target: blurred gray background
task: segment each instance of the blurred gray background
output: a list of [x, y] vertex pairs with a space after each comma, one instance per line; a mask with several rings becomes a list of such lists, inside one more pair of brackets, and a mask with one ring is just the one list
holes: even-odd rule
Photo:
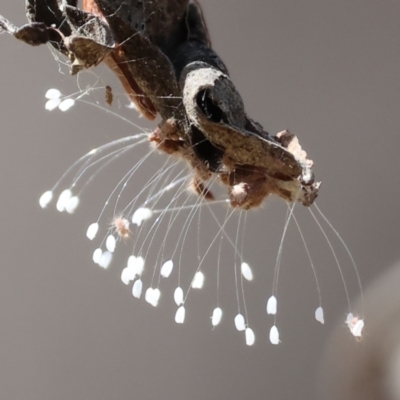
[[[121, 265], [114, 265], [104, 272], [90, 261], [94, 245], [85, 238], [86, 228], [94, 219], [106, 197], [96, 195], [104, 182], [116, 182], [121, 173], [112, 167], [82, 196], [82, 208], [73, 216], [60, 215], [53, 209], [41, 210], [37, 198], [55, 182], [72, 162], [95, 146], [135, 132], [132, 127], [92, 107], [80, 104], [66, 113], [44, 111], [46, 89], [57, 87], [66, 95], [77, 90], [77, 78], [62, 74], [46, 46], [34, 49], [5, 34], [0, 37], [1, 68], [0, 126], [1, 254], [0, 283], [0, 395], [1, 399], [86, 399], [272, 399], [276, 400], [328, 398], [326, 394], [317, 394], [316, 387], [325, 387], [320, 368], [333, 331], [338, 330], [349, 347], [345, 352], [336, 351], [336, 367], [354, 352], [367, 352], [373, 335], [368, 333], [368, 324], [380, 310], [366, 308], [365, 338], [357, 344], [344, 325], [347, 307], [343, 286], [329, 250], [311, 217], [299, 208], [301, 223], [314, 258], [321, 286], [326, 322], [322, 327], [312, 316], [318, 304], [315, 283], [295, 229], [287, 238], [279, 284], [279, 322], [282, 344], [273, 347], [267, 339], [272, 320], [266, 316], [264, 307], [271, 290], [273, 262], [282, 232], [285, 206], [271, 199], [263, 209], [253, 211], [247, 220], [244, 252], [255, 271], [257, 281], [245, 287], [249, 294], [249, 314], [256, 333], [256, 344], [249, 348], [233, 326], [235, 303], [233, 280], [221, 280], [221, 292], [229, 311], [218, 329], [212, 330], [208, 319], [213, 306], [206, 292], [194, 294], [184, 326], [177, 326], [174, 321], [175, 305], [168, 299], [155, 310], [143, 301], [137, 302], [120, 280]], [[258, 1], [200, 0], [214, 47], [229, 68], [231, 77], [243, 97], [248, 113], [272, 134], [286, 128], [292, 130], [315, 163], [315, 175], [323, 182], [318, 203], [350, 247], [365, 286], [381, 275], [399, 258], [399, 172], [400, 28], [400, 3], [396, 1]], [[25, 23], [24, 1], [1, 2], [0, 13], [19, 26]], [[351, 298], [360, 295], [353, 272], [343, 256], [343, 267]], [[136, 112], [116, 105], [112, 109], [142, 126], [155, 127], [137, 118]], [[336, 375], [324, 372], [334, 389], [341, 385], [340, 370]], [[117, 91], [121, 91], [110, 74], [101, 77]], [[146, 176], [138, 174], [138, 185], [143, 185]], [[392, 279], [394, 304], [397, 288]], [[333, 245], [343, 254], [338, 240]], [[205, 247], [210, 238], [203, 236]]]

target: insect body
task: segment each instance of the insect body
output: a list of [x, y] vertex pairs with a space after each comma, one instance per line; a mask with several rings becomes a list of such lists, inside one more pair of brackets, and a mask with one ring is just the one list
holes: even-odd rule
[[131, 234], [131, 232], [129, 226], [130, 224], [128, 220], [122, 216], [115, 216], [113, 219], [112, 224], [112, 228], [120, 239], [126, 240], [130, 238]]

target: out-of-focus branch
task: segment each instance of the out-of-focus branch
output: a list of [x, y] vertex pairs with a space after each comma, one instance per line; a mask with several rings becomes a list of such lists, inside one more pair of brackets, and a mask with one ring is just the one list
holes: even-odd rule
[[[365, 308], [369, 312], [365, 317], [367, 324], [364, 334], [357, 346], [348, 338], [344, 321], [339, 323], [329, 342], [324, 361], [320, 383], [320, 395], [325, 400], [400, 400], [400, 293], [399, 289], [400, 275], [400, 260], [395, 265], [373, 283], [364, 293]], [[364, 302], [360, 298], [359, 303]], [[357, 307], [361, 308], [360, 303]]]

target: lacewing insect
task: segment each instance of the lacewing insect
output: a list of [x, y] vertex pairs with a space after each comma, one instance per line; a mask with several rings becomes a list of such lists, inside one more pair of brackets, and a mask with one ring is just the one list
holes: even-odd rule
[[[103, 232], [105, 237], [93, 253], [93, 262], [108, 269], [120, 241], [133, 241], [134, 248], [121, 275], [122, 283], [132, 286], [132, 295], [156, 307], [161, 299], [161, 280], [178, 275], [178, 282], [173, 294], [176, 306], [175, 323], [184, 324], [186, 317], [186, 301], [190, 291], [203, 289], [206, 277], [204, 261], [213, 246], [220, 252], [223, 238], [234, 250], [234, 270], [238, 311], [231, 321], [237, 330], [244, 333], [246, 345], [255, 344], [256, 336], [249, 323], [245, 302], [243, 281], [252, 281], [255, 274], [239, 247], [240, 213], [260, 206], [271, 195], [278, 196], [288, 204], [288, 212], [276, 258], [272, 293], [266, 302], [266, 313], [274, 317], [268, 340], [273, 344], [281, 343], [276, 319], [278, 307], [277, 291], [284, 239], [290, 222], [294, 221], [302, 238], [308, 258], [315, 274], [311, 255], [294, 214], [296, 202], [308, 207], [312, 205], [342, 243], [353, 264], [359, 285], [360, 281], [354, 261], [346, 245], [315, 203], [320, 184], [314, 180], [313, 163], [301, 147], [296, 136], [286, 130], [272, 136], [246, 114], [241, 97], [231, 81], [226, 67], [212, 48], [200, 6], [196, 1], [176, 1], [173, 7], [167, 7], [168, 1], [143, 1], [129, 5], [120, 1], [84, 0], [81, 10], [73, 0], [65, 1], [27, 1], [28, 24], [19, 29], [0, 15], [0, 28], [31, 45], [48, 43], [69, 59], [70, 70], [72, 75], [102, 63], [108, 66], [117, 76], [130, 99], [141, 114], [152, 121], [159, 114], [161, 121], [151, 134], [144, 132], [113, 141], [90, 151], [70, 167], [52, 189], [40, 196], [39, 205], [45, 209], [57, 194], [56, 208], [59, 212], [74, 213], [81, 199], [80, 194], [102, 169], [142, 145], [151, 143], [153, 149], [127, 170], [105, 201], [97, 219], [88, 226], [86, 236], [93, 241]], [[185, 286], [181, 280], [182, 254], [187, 234], [203, 208], [210, 214], [216, 222], [217, 230], [204, 254], [198, 253], [198, 262], [189, 284]], [[159, 152], [167, 153], [170, 162], [154, 173], [148, 183], [127, 200], [123, 200], [136, 174], [153, 154]], [[64, 97], [58, 89], [47, 90], [45, 108], [50, 111], [57, 109], [65, 113], [93, 89]], [[346, 321], [352, 335], [361, 337], [364, 321], [351, 313], [349, 296], [339, 261], [324, 229], [310, 207], [310, 212], [328, 243], [342, 278], [349, 306], [349, 316]], [[151, 280], [146, 276], [146, 267], [151, 245], [161, 235], [161, 245], [155, 257]], [[217, 327], [222, 320], [224, 312], [218, 301], [211, 314], [211, 327]], [[227, 230], [229, 219], [238, 213], [239, 219], [236, 237], [232, 239]], [[183, 223], [174, 246], [169, 250], [168, 232], [179, 224]], [[227, 209], [226, 219], [222, 223], [214, 214], [213, 207], [219, 204]], [[319, 294], [319, 304], [315, 311], [315, 320], [324, 324], [324, 312]], [[106, 103], [111, 106], [115, 97], [109, 85], [104, 88]], [[216, 181], [225, 188], [225, 195], [215, 196], [214, 189]], [[105, 223], [110, 204], [113, 209], [111, 218]], [[183, 210], [188, 212], [185, 222], [180, 221]], [[219, 287], [220, 256], [218, 260], [217, 283]], [[159, 233], [162, 223], [165, 227], [164, 237]], [[196, 196], [185, 193], [188, 187]]]

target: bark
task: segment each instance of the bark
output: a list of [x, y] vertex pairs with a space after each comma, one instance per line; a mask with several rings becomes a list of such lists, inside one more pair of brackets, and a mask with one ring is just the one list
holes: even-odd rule
[[308, 160], [296, 137], [287, 131], [272, 136], [247, 116], [240, 96], [229, 77], [227, 69], [222, 61], [212, 48], [200, 6], [196, 1], [180, 0], [83, 0], [83, 10], [77, 8], [77, 0], [26, 0], [26, 10], [29, 23], [18, 28], [0, 15], [0, 30], [4, 30], [30, 45], [49, 43], [70, 59], [71, 75], [104, 62], [117, 74], [123, 86], [142, 114], [151, 120], [159, 113], [163, 121], [149, 138], [162, 150], [187, 161], [193, 170], [193, 187], [198, 188], [197, 192], [207, 198], [212, 198], [205, 185], [213, 174], [217, 174], [222, 182], [227, 185], [232, 206], [247, 209], [258, 206], [269, 194], [275, 194], [289, 202], [298, 201], [309, 207], [318, 195], [319, 183], [315, 183], [312, 171], [312, 161]]

